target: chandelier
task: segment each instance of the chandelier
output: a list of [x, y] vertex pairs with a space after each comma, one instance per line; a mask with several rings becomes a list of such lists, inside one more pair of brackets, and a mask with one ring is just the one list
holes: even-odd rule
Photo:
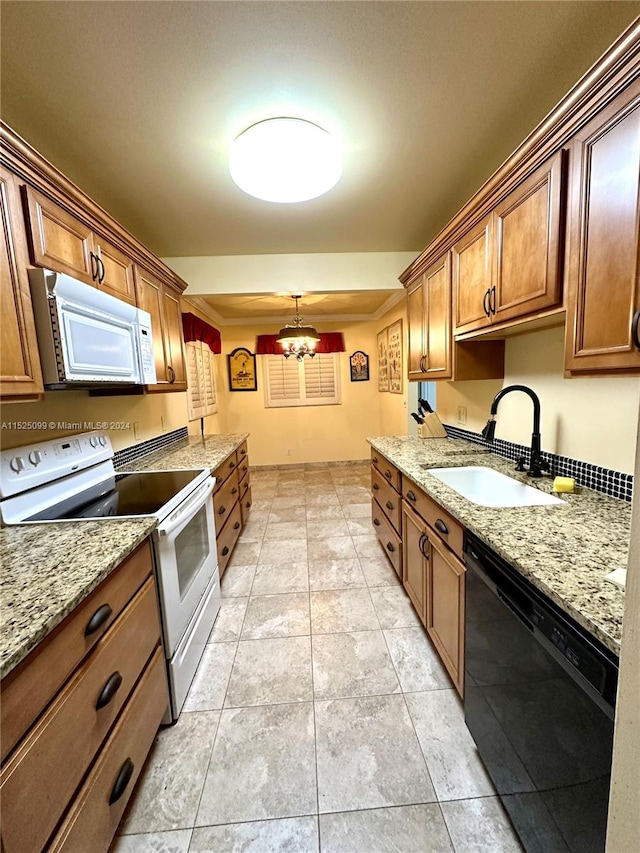
[[300, 361], [308, 354], [312, 359], [315, 355], [315, 348], [320, 339], [318, 332], [314, 327], [303, 324], [298, 308], [298, 301], [302, 296], [295, 295], [291, 297], [296, 303], [296, 313], [292, 324], [288, 324], [279, 330], [277, 341], [283, 348], [283, 354], [286, 359], [293, 355]]

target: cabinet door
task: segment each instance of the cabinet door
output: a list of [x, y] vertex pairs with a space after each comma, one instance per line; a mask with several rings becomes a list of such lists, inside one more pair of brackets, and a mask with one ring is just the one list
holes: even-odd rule
[[167, 356], [167, 369], [169, 377], [170, 390], [185, 391], [187, 386], [186, 381], [185, 360], [184, 353], [182, 321], [180, 306], [180, 293], [163, 286], [163, 309], [165, 325], [165, 352]]
[[426, 353], [425, 344], [425, 328], [424, 283], [424, 276], [420, 276], [418, 280], [409, 286], [407, 293], [408, 339], [408, 380], [418, 380], [423, 378], [424, 370], [424, 361]]
[[462, 697], [464, 672], [464, 579], [465, 567], [448, 549], [433, 532], [429, 539], [429, 565], [427, 577], [427, 602], [426, 629], [453, 681], [458, 692]]
[[164, 390], [163, 385], [168, 383], [167, 358], [165, 347], [163, 308], [163, 284], [148, 273], [136, 265], [135, 270], [135, 283], [137, 302], [138, 307], [150, 313], [153, 341], [154, 357], [157, 381], [157, 385], [152, 387], [159, 390]]
[[403, 522], [403, 585], [415, 609], [423, 624], [426, 622], [427, 578], [427, 568], [428, 542], [425, 543], [427, 527], [421, 519], [403, 504], [402, 514]]
[[571, 194], [569, 217], [570, 251], [569, 259], [565, 367], [567, 371], [590, 372], [640, 369], [637, 311], [640, 307], [640, 279], [639, 274], [640, 240], [639, 224], [640, 220], [640, 82], [637, 81], [581, 130], [572, 145]]
[[452, 378], [451, 345], [451, 270], [450, 255], [447, 251], [445, 256], [433, 264], [426, 272], [424, 278], [425, 332], [426, 344], [425, 373], [428, 380]]
[[491, 306], [494, 323], [535, 313], [559, 305], [562, 300], [562, 261], [564, 244], [561, 230], [563, 222], [564, 190], [563, 167], [564, 152], [560, 151], [513, 190], [495, 209], [496, 264]]
[[491, 319], [489, 304], [490, 291], [492, 286], [493, 244], [493, 217], [489, 215], [468, 232], [453, 247], [452, 255], [455, 302], [455, 333], [458, 334], [490, 325]]
[[92, 258], [93, 250], [93, 236], [91, 230], [85, 225], [45, 196], [30, 187], [26, 187], [26, 197], [31, 243], [31, 259], [35, 265], [62, 272], [90, 284], [94, 284], [95, 263]]
[[118, 249], [106, 241], [95, 237], [96, 253], [102, 264], [97, 283], [99, 288], [118, 298], [131, 304], [135, 305], [134, 265], [133, 261]]
[[26, 237], [19, 203], [18, 188], [15, 177], [0, 167], [0, 214], [2, 222], [2, 244], [0, 248], [0, 304], [2, 320], [0, 339], [0, 396], [7, 398], [32, 397], [44, 393], [27, 271], [27, 256]]

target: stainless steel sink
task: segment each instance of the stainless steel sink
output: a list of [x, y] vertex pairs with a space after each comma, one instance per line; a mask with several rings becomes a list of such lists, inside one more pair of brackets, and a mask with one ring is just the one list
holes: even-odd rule
[[491, 468], [479, 466], [463, 466], [447, 468], [429, 468], [427, 472], [473, 503], [488, 507], [513, 507], [547, 505], [558, 505], [566, 503], [554, 496], [520, 482]]

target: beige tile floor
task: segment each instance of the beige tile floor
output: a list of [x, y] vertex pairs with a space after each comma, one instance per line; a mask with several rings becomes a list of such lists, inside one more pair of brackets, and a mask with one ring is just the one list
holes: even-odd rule
[[114, 853], [388, 853], [516, 853], [521, 850], [464, 724], [462, 706], [375, 537], [371, 526], [369, 465], [363, 464], [308, 469], [264, 470], [251, 472], [254, 507], [222, 582], [223, 604], [178, 724], [160, 732], [112, 848]]

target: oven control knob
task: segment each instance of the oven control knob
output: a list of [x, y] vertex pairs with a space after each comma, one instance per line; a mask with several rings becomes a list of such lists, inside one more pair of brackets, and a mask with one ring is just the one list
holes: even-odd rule
[[107, 445], [107, 439], [104, 435], [100, 435], [98, 439], [100, 445], [104, 447], [105, 446]]
[[39, 465], [42, 460], [42, 457], [40, 452], [36, 450], [29, 452], [29, 460], [32, 465], [35, 466]]
[[98, 438], [95, 436], [91, 436], [89, 440], [90, 442], [91, 447], [95, 448], [98, 444]]
[[24, 458], [17, 456], [11, 459], [10, 464], [10, 468], [16, 473], [18, 473], [25, 468]]

